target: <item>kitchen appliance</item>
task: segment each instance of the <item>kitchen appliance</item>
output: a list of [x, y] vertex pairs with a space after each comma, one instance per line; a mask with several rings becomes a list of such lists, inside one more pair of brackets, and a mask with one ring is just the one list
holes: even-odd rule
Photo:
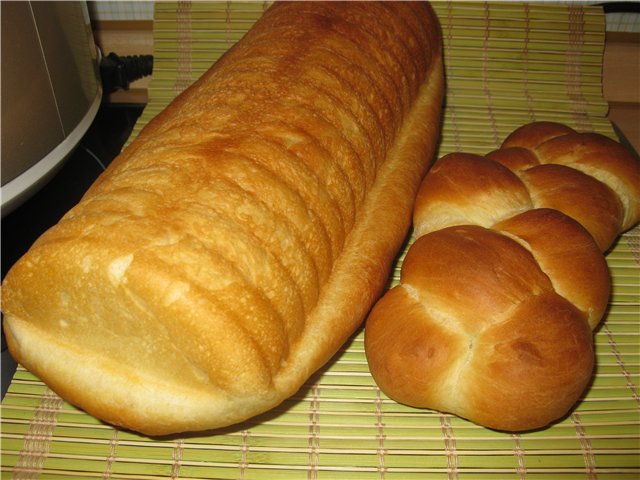
[[2, 58], [1, 81], [1, 193], [3, 217], [15, 209], [33, 194], [54, 174], [77, 145], [91, 124], [101, 103], [102, 93], [99, 65], [99, 54], [94, 41], [86, 2], [68, 1], [47, 2], [30, 1], [26, 2], [1, 2], [1, 52]]

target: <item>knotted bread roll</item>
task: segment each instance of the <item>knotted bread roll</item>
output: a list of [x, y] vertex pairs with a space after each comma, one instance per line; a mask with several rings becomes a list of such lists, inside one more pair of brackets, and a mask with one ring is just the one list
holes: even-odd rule
[[384, 288], [393, 261], [406, 236], [417, 189], [433, 159], [438, 139], [444, 84], [439, 23], [429, 3], [309, 2], [277, 2], [229, 52], [142, 131], [60, 223], [44, 234], [8, 275], [3, 286], [4, 324], [11, 354], [64, 398], [107, 422], [154, 435], [227, 426], [268, 410], [295, 393], [319, 367], [330, 359], [361, 323]]
[[560, 123], [536, 122], [517, 129], [505, 140], [501, 148], [484, 156], [452, 152], [436, 162], [420, 187], [414, 211], [415, 240], [403, 261], [400, 282], [377, 303], [366, 322], [365, 345], [369, 365], [376, 382], [389, 397], [405, 404], [453, 413], [479, 424], [500, 430], [517, 431], [542, 427], [566, 414], [582, 394], [590, 379], [594, 364], [593, 331], [604, 314], [610, 293], [610, 279], [604, 254], [620, 233], [640, 221], [640, 163], [634, 155], [609, 138], [594, 133], [578, 133]]

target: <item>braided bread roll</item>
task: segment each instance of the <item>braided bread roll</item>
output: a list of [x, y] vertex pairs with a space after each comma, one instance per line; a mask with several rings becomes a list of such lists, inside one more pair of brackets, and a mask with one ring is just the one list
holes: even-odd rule
[[606, 310], [611, 285], [604, 254], [621, 232], [632, 227], [640, 218], [640, 164], [637, 158], [613, 140], [594, 133], [578, 133], [560, 123], [536, 122], [517, 129], [505, 140], [501, 148], [484, 156], [454, 152], [440, 159], [422, 181], [414, 211], [415, 240], [403, 261], [400, 284], [387, 292], [370, 313], [365, 330], [366, 354], [374, 380], [389, 397], [405, 404], [450, 412], [493, 429], [518, 431], [540, 428], [568, 413], [589, 383], [594, 365], [593, 332]]

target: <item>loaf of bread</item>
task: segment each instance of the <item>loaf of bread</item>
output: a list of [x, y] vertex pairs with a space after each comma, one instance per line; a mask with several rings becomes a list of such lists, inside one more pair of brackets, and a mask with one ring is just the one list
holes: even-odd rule
[[402, 264], [400, 282], [379, 300], [368, 318], [365, 330], [366, 355], [375, 381], [388, 396], [402, 403], [452, 413], [484, 426], [505, 431], [518, 431], [541, 428], [567, 414], [586, 389], [594, 367], [593, 332], [605, 312], [610, 294], [610, 278], [604, 254], [619, 234], [640, 220], [640, 164], [637, 157], [607, 137], [591, 133], [577, 133], [562, 124], [536, 121], [513, 132], [499, 149], [484, 156], [461, 153], [448, 154], [436, 162], [421, 184], [414, 211], [414, 240]]
[[358, 327], [385, 287], [393, 260], [409, 232], [413, 203], [420, 183], [436, 154], [444, 87], [440, 31], [437, 19], [428, 3], [302, 3], [279, 2], [270, 8], [249, 32], [205, 74], [152, 121], [99, 178], [82, 199], [58, 224], [44, 234], [6, 276], [2, 289], [4, 324], [11, 354], [65, 399], [107, 422], [152, 435], [208, 429], [230, 425], [270, 409], [295, 393], [311, 375], [333, 356]]

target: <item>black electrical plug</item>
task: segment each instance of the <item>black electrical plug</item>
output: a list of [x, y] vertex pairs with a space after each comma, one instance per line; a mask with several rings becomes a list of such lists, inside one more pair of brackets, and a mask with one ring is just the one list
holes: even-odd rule
[[153, 65], [153, 55], [145, 55], [119, 56], [112, 52], [105, 57], [103, 57], [100, 63], [100, 69], [104, 92], [109, 93], [119, 89], [123, 89], [128, 90], [130, 83], [152, 73]]

